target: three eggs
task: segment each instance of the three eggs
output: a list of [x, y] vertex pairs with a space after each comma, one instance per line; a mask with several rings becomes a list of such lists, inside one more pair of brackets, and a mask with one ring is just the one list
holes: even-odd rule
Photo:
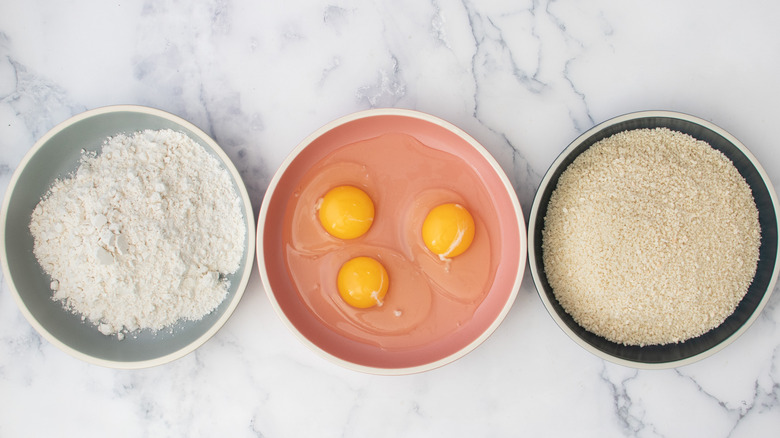
[[[373, 224], [375, 212], [374, 204], [370, 196], [359, 188], [347, 184], [330, 189], [317, 204], [319, 222], [329, 234], [339, 239], [348, 240], [357, 238], [365, 234]], [[432, 208], [423, 222], [420, 236], [427, 248], [443, 260], [457, 256], [465, 252], [473, 241], [476, 227], [473, 218], [466, 208], [457, 203], [445, 203]], [[339, 270], [337, 278], [337, 289], [342, 299], [351, 306], [363, 309], [382, 305], [389, 288], [390, 280], [386, 269], [377, 259], [367, 256], [359, 256], [350, 259], [343, 264]]]

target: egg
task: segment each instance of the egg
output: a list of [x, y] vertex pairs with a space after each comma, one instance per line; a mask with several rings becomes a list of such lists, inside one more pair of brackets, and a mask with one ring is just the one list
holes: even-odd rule
[[[330, 188], [341, 186], [350, 186], [357, 187], [370, 195], [372, 201], [375, 206], [381, 205], [381, 201], [378, 197], [380, 184], [367, 172], [365, 166], [353, 162], [339, 161], [320, 168], [316, 174], [308, 175], [302, 185], [293, 193], [288, 207], [292, 213], [297, 210], [298, 214], [291, 214], [291, 222], [285, 232], [289, 235], [287, 242], [299, 250], [313, 254], [335, 250], [355, 243], [354, 239], [345, 240], [334, 236], [326, 231], [319, 219], [319, 211], [325, 195]], [[375, 218], [370, 229], [375, 230], [380, 222], [375, 213]]]
[[[312, 257], [310, 252], [304, 252], [288, 247], [286, 257], [295, 272], [304, 273], [317, 281], [306, 281], [305, 275], [298, 275], [292, 278], [304, 302], [323, 323], [351, 337], [362, 339], [369, 337], [381, 337], [383, 346], [390, 346], [397, 344], [408, 343], [408, 336], [425, 321], [431, 318], [433, 299], [433, 291], [423, 272], [417, 269], [410, 269], [412, 262], [399, 252], [382, 246], [354, 242], [328, 251], [318, 252], [319, 257]], [[386, 270], [388, 277], [388, 290], [382, 300], [383, 305], [364, 308], [358, 308], [346, 302], [338, 290], [338, 274], [346, 263], [358, 257], [369, 257], [379, 262]], [[445, 306], [438, 306], [444, 312], [452, 312]], [[387, 339], [387, 335], [398, 339]]]
[[358, 308], [368, 308], [382, 305], [389, 286], [389, 278], [386, 270], [383, 265], [374, 258], [362, 256], [353, 258], [344, 263], [338, 272], [337, 281], [337, 288], [342, 299], [351, 306]]
[[373, 202], [367, 193], [354, 186], [345, 185], [336, 187], [328, 191], [322, 199], [318, 207], [318, 214], [319, 220], [325, 230], [334, 237], [347, 240], [359, 237], [366, 233], [373, 223], [375, 210]]
[[435, 293], [446, 297], [463, 305], [471, 305], [482, 300], [486, 293], [485, 285], [490, 283], [492, 268], [498, 260], [494, 251], [496, 247], [491, 244], [491, 236], [490, 229], [496, 225], [491, 222], [492, 218], [471, 214], [475, 225], [474, 238], [466, 251], [454, 258], [441, 257], [430, 250], [423, 241], [421, 230], [425, 219], [435, 207], [448, 203], [455, 203], [465, 206], [479, 205], [474, 203], [474, 199], [467, 199], [459, 193], [446, 188], [434, 188], [417, 192], [402, 221], [404, 248], [421, 271], [425, 273]]
[[442, 259], [455, 257], [465, 252], [473, 241], [476, 227], [473, 218], [466, 208], [457, 203], [446, 203], [435, 207], [427, 215], [422, 226], [422, 239], [428, 249]]
[[[404, 255], [390, 249], [371, 245], [354, 244], [327, 255], [320, 261], [320, 268], [323, 272], [323, 290], [321, 295], [332, 303], [334, 309], [348, 321], [351, 328], [341, 327], [359, 338], [366, 334], [398, 337], [394, 340], [385, 338], [382, 343], [387, 346], [405, 342], [404, 338], [412, 333], [425, 321], [430, 318], [432, 309], [432, 291], [423, 273], [415, 269], [410, 269], [411, 263]], [[368, 308], [357, 308], [344, 301], [337, 290], [337, 282], [331, 278], [336, 277], [336, 273], [331, 274], [324, 271], [337, 269], [348, 260], [364, 256], [368, 256], [380, 262], [389, 275], [389, 286], [382, 305]], [[329, 293], [330, 288], [336, 289], [336, 293]]]

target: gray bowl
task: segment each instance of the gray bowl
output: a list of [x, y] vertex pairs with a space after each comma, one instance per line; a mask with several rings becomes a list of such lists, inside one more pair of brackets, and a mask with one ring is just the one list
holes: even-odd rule
[[[215, 142], [194, 125], [172, 114], [145, 107], [124, 105], [100, 108], [80, 114], [56, 126], [39, 140], [25, 156], [13, 175], [0, 211], [0, 253], [4, 276], [21, 311], [32, 326], [47, 340], [69, 354], [91, 363], [114, 368], [142, 368], [162, 364], [184, 356], [204, 343], [217, 332], [230, 316], [239, 302], [250, 276], [254, 259], [254, 216], [245, 186], [231, 161]], [[28, 228], [32, 211], [56, 179], [66, 177], [78, 167], [82, 149], [98, 152], [105, 139], [118, 133], [130, 133], [145, 129], [172, 129], [186, 134], [218, 160], [228, 172], [241, 201], [246, 231], [245, 250], [240, 269], [228, 277], [231, 283], [228, 295], [218, 308], [198, 321], [180, 322], [170, 328], [155, 332], [145, 330], [126, 336], [123, 340], [101, 334], [92, 324], [83, 322], [80, 316], [72, 314], [51, 298], [50, 280], [33, 255], [33, 238]]]
[[[585, 349], [602, 358], [623, 365], [638, 368], [671, 368], [695, 362], [711, 355], [725, 347], [743, 333], [758, 316], [770, 297], [778, 277], [778, 202], [774, 187], [762, 167], [745, 146], [729, 133], [709, 122], [689, 115], [666, 111], [646, 111], [620, 116], [597, 125], [580, 136], [565, 149], [553, 163], [540, 183], [530, 212], [528, 236], [529, 260], [532, 277], [540, 297], [551, 316], [565, 333]], [[698, 337], [676, 344], [645, 346], [627, 346], [615, 343], [588, 331], [579, 326], [557, 301], [545, 275], [542, 259], [542, 230], [549, 200], [561, 174], [576, 157], [597, 142], [623, 130], [664, 127], [690, 135], [697, 139], [705, 141], [728, 157], [751, 187], [758, 210], [762, 237], [757, 272], [749, 289], [733, 314], [719, 326]]]

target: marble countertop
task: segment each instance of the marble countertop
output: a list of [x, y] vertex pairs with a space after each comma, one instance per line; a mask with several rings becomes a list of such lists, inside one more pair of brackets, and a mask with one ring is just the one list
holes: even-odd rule
[[[375, 107], [410, 107], [448, 120], [471, 134], [491, 152], [509, 176], [527, 216], [536, 187], [550, 163], [578, 135], [599, 122], [631, 111], [661, 109], [691, 113], [721, 126], [747, 145], [775, 183], [780, 181], [780, 162], [773, 128], [780, 119], [778, 77], [780, 69], [780, 2], [674, 1], [389, 1], [291, 0], [282, 2], [239, 0], [73, 2], [5, 0], [0, 5], [0, 191], [4, 193], [15, 168], [34, 142], [54, 125], [84, 110], [115, 104], [141, 104], [173, 112], [202, 128], [224, 148], [244, 177], [256, 214], [273, 173], [296, 144], [321, 125], [348, 113]], [[635, 370], [605, 362], [582, 349], [559, 329], [543, 307], [528, 272], [507, 319], [486, 342], [460, 360], [433, 371], [397, 377], [367, 375], [338, 367], [310, 351], [288, 331], [273, 311], [255, 269], [238, 310], [218, 334], [193, 353], [163, 366], [132, 371], [103, 368], [75, 359], [42, 339], [22, 316], [3, 280], [0, 292], [0, 436], [188, 436], [272, 437], [453, 436], [745, 437], [776, 436], [780, 427], [780, 295], [776, 292], [752, 328], [724, 350], [696, 364], [662, 371]]]

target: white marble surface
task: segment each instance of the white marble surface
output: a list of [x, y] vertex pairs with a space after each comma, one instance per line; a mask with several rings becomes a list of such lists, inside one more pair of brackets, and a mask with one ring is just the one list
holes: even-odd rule
[[[454, 122], [478, 139], [496, 158], [514, 183], [526, 215], [538, 182], [553, 158], [577, 135], [600, 121], [634, 110], [666, 109], [692, 113], [722, 126], [744, 142], [761, 161], [772, 180], [780, 182], [780, 157], [776, 152], [780, 60], [780, 3], [769, 1], [502, 1], [357, 1], [323, 0], [103, 1], [3, 0], [0, 4], [0, 188], [3, 193], [16, 166], [35, 141], [57, 123], [87, 109], [118, 103], [143, 104], [176, 113], [204, 129], [222, 145], [244, 176], [256, 213], [271, 176], [288, 152], [311, 131], [344, 114], [372, 107], [404, 107], [424, 111]], [[23, 318], [4, 283], [0, 292], [0, 436], [188, 436], [272, 437], [455, 436], [744, 437], [777, 436], [780, 430], [780, 294], [775, 294], [757, 322], [732, 345], [702, 362], [672, 370], [639, 371], [603, 362], [570, 341], [547, 314], [527, 273], [509, 317], [488, 341], [461, 360], [434, 371], [404, 377], [378, 377], [345, 370], [313, 354], [290, 334], [273, 312], [255, 271], [240, 306], [224, 328], [198, 351], [167, 365], [136, 371], [110, 370], [76, 360], [42, 339]]]

